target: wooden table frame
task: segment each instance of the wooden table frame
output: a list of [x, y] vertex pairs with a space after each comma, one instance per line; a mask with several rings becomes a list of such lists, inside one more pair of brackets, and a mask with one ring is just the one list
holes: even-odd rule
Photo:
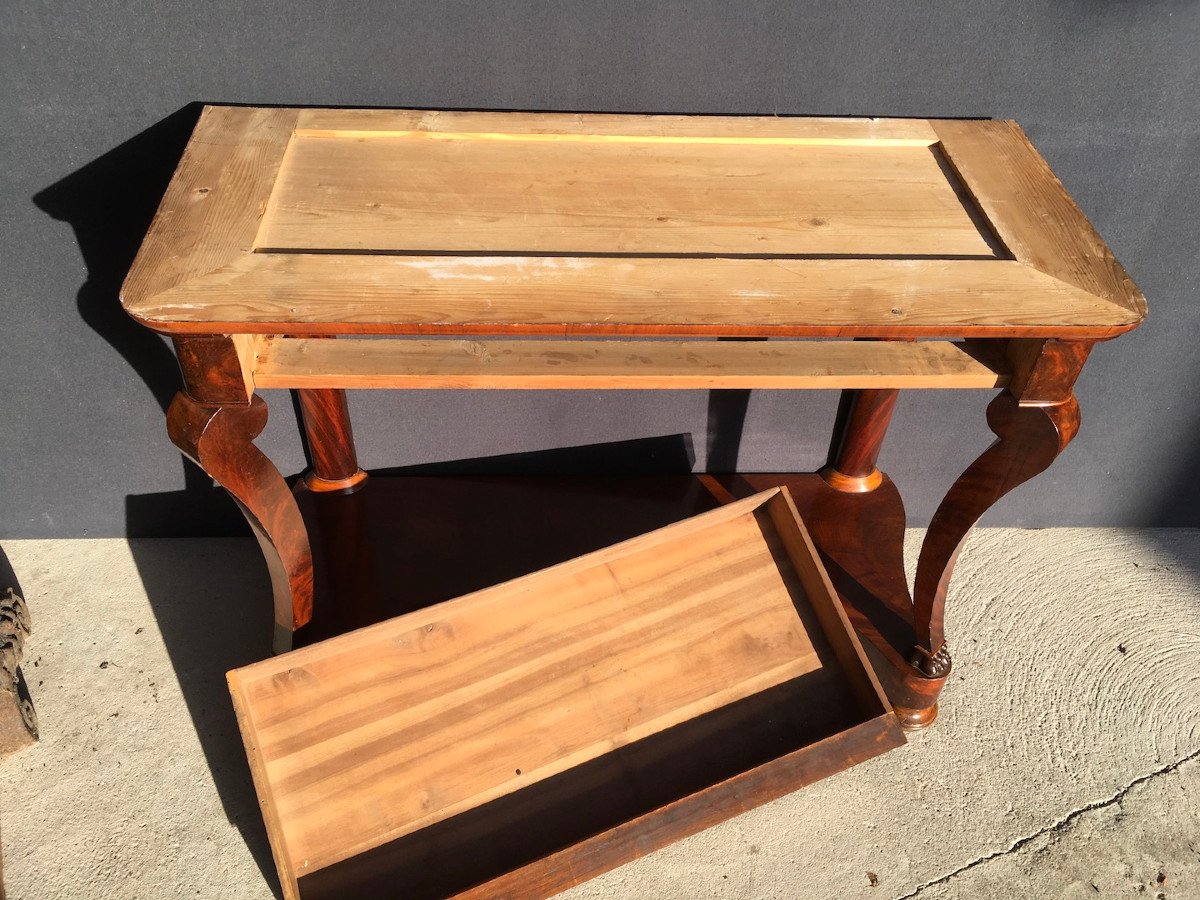
[[[854, 623], [889, 665], [881, 671], [900, 714], [909, 725], [927, 724], [936, 714], [936, 699], [951, 668], [943, 627], [946, 595], [956, 560], [972, 526], [999, 498], [1047, 468], [1079, 430], [1079, 408], [1072, 390], [1092, 343], [1010, 338], [991, 351], [985, 341], [902, 343], [794, 343], [791, 351], [820, 360], [848, 351], [849, 363], [800, 377], [786, 387], [832, 387], [863, 380], [877, 387], [844, 389], [834, 453], [820, 475], [831, 499], [845, 494], [847, 513], [811, 524], [819, 547], [848, 540], [875, 557], [892, 583], [882, 597], [896, 597], [895, 573], [903, 579], [902, 544], [905, 513], [897, 490], [876, 465], [900, 388], [892, 385], [935, 387], [1005, 386], [988, 408], [988, 422], [999, 438], [956, 481], [933, 517], [922, 548], [905, 630], [872, 625], [872, 611], [850, 608]], [[283, 634], [304, 625], [312, 615], [312, 557], [305, 526], [292, 492], [281, 474], [252, 442], [267, 424], [267, 406], [254, 392], [255, 385], [296, 388], [313, 465], [302, 485], [313, 491], [357, 490], [368, 476], [358, 467], [344, 388], [320, 386], [352, 383], [352, 365], [293, 374], [278, 361], [313, 350], [314, 341], [284, 337], [248, 340], [227, 336], [175, 337], [186, 388], [168, 410], [171, 440], [230, 493], [246, 515], [265, 554], [272, 580], [277, 625]], [[779, 381], [733, 369], [728, 376], [705, 374], [706, 388], [781, 387]], [[374, 387], [449, 387], [444, 374], [423, 379], [404, 372], [390, 379], [376, 372], [367, 383]], [[744, 356], [745, 348], [777, 345], [703, 342], [711, 358]], [[695, 387], [696, 374], [656, 375], [652, 383], [608, 386]], [[528, 379], [536, 388], [572, 386], [572, 374], [546, 375], [543, 368]], [[869, 521], [857, 521], [848, 513], [866, 492], [878, 497]], [[478, 373], [461, 381], [473, 387], [512, 387], [502, 374], [489, 383]], [[963, 371], [938, 369], [928, 360], [956, 352]], [[787, 478], [741, 476], [748, 486], [758, 489]], [[366, 346], [361, 352], [388, 358], [391, 347]], [[336, 361], [342, 354], [321, 352], [310, 354], [321, 361]], [[505, 342], [532, 352], [543, 342]], [[869, 351], [870, 374], [862, 375], [861, 351]], [[597, 387], [596, 378], [584, 375], [579, 386]], [[344, 351], [348, 361], [358, 359], [358, 347]]]
[[[973, 525], [999, 498], [1047, 468], [1078, 432], [1080, 417], [1073, 387], [1094, 344], [1136, 327], [1145, 315], [1145, 301], [1017, 126], [1009, 122], [479, 114], [208, 108], [122, 294], [128, 312], [174, 339], [185, 386], [167, 413], [170, 439], [236, 499], [262, 546], [270, 570], [278, 631], [283, 636], [309, 621], [313, 599], [312, 551], [297, 502], [280, 472], [253, 443], [268, 417], [256, 387], [296, 389], [313, 461], [302, 487], [315, 491], [355, 491], [368, 477], [357, 465], [345, 388], [724, 389], [843, 389], [834, 450], [819, 475], [710, 478], [712, 490], [732, 496], [788, 482], [827, 563], [844, 570], [842, 599], [874, 658], [901, 720], [911, 728], [931, 723], [951, 665], [943, 626], [946, 597], [957, 558]], [[548, 293], [543, 257], [522, 257], [524, 275], [494, 283], [501, 311], [469, 296], [467, 266], [484, 267], [490, 280], [515, 269], [510, 257], [472, 258], [470, 249], [441, 257], [438, 284], [423, 280], [402, 297], [388, 293], [398, 272], [425, 279], [430, 260], [400, 252], [282, 252], [262, 239], [288, 240], [274, 188], [290, 141], [341, 135], [365, 142], [371, 135], [493, 139], [501, 129], [529, 141], [673, 141], [687, 144], [931, 146], [994, 250], [897, 260], [883, 254], [753, 256], [703, 252], [686, 259], [642, 253], [580, 254]], [[904, 512], [898, 491], [876, 464], [900, 389], [1002, 388], [986, 412], [997, 440], [954, 482], [930, 523], [910, 593], [902, 567]], [[558, 294], [590, 278], [614, 284], [611, 299], [570, 306]], [[712, 294], [686, 308], [670, 302], [707, 284]], [[729, 337], [820, 338], [824, 340], [717, 341]], [[961, 238], [950, 226], [919, 240]], [[752, 306], [745, 292], [777, 301]], [[573, 340], [529, 340], [529, 333]], [[523, 303], [527, 292], [546, 307]], [[439, 315], [421, 312], [437, 301]]]

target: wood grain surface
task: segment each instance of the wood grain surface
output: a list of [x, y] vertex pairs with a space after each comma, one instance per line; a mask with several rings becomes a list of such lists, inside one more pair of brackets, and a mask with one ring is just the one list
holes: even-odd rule
[[[825, 692], [845, 729], [888, 714], [885, 702], [786, 494], [773, 490], [513, 581], [229, 673], [231, 686], [286, 892], [303, 879], [384, 846], [415, 846], [402, 840], [435, 827], [439, 833], [470, 834], [482, 808], [507, 809], [505, 797], [522, 793], [559, 795], [565, 777], [587, 785], [604, 757], [640, 746], [653, 758], [675, 746], [679, 727], [727, 728], [723, 710], [755, 710], [748, 722], [774, 720], [762, 704], [785, 702], [789, 717], [819, 716], [812, 697]], [[896, 744], [895, 727], [861, 735], [875, 753]], [[720, 782], [736, 773], [715, 770], [709, 776]], [[797, 706], [800, 685], [809, 699]]]
[[945, 153], [1003, 243], [1018, 261], [1144, 317], [1146, 300], [1017, 123], [1010, 121], [973, 121], [949, 120], [933, 123]]
[[[1009, 348], [1017, 365], [1015, 383], [990, 402], [987, 411], [988, 425], [998, 438], [955, 481], [931, 519], [918, 562], [914, 585], [914, 615], [919, 653], [926, 662], [940, 652], [945, 656], [944, 613], [947, 594], [958, 557], [975, 523], [999, 498], [1047, 469], [1079, 432], [1081, 411], [1072, 389], [1092, 348], [1088, 343], [1068, 343], [1051, 340], [1027, 345], [1015, 341]], [[948, 668], [948, 659], [942, 659], [940, 665]]]
[[121, 294], [127, 311], [143, 323], [167, 333], [520, 333], [1060, 337], [1105, 339], [1136, 326], [1144, 316], [1145, 302], [1038, 155], [1012, 122], [464, 113], [207, 107]]
[[305, 476], [305, 483], [310, 490], [346, 490], [361, 484], [367, 475], [359, 468], [345, 391], [333, 389], [309, 389], [297, 391], [297, 399], [312, 468]]
[[266, 338], [259, 351], [255, 379], [260, 387], [322, 388], [663, 389], [774, 388], [991, 388], [1005, 385], [1008, 377], [1003, 362], [974, 344], [933, 341], [914, 343], [851, 342], [770, 342], [664, 341], [440, 340], [396, 339], [331, 341], [318, 339]]
[[564, 113], [381, 109], [311, 109], [297, 110], [296, 129], [305, 134], [356, 137], [377, 137], [381, 135], [419, 135], [432, 139], [454, 137], [461, 134], [544, 138], [551, 141], [594, 140], [598, 137], [624, 141], [634, 136], [651, 142], [774, 142], [848, 145], [927, 146], [937, 142], [937, 135], [927, 120], [850, 117], [669, 115], [651, 114]]
[[434, 255], [464, 252], [523, 255], [688, 255], [995, 256], [944, 174], [936, 148], [740, 142], [698, 143], [685, 138], [652, 143], [636, 137], [552, 142], [511, 135], [462, 134], [433, 142], [418, 134], [355, 138], [297, 135], [291, 142], [256, 239], [258, 252], [388, 252]]
[[188, 394], [180, 391], [167, 411], [167, 432], [174, 444], [229, 493], [244, 515], [263, 551], [272, 586], [277, 645], [311, 618], [313, 580], [312, 557], [305, 525], [291, 490], [273, 462], [252, 443], [266, 425], [268, 414], [266, 403], [255, 394], [246, 405], [217, 405], [200, 403]]

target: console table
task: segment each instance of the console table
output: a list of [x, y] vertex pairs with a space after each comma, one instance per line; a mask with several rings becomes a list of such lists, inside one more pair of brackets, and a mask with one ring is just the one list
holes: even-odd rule
[[[356, 460], [344, 390], [365, 388], [646, 389], [843, 389], [837, 434], [827, 467], [810, 474], [705, 476], [700, 481], [712, 503], [787, 484], [904, 725], [930, 723], [951, 665], [943, 628], [944, 605], [955, 561], [972, 526], [997, 499], [1047, 468], [1080, 427], [1073, 386], [1093, 345], [1135, 328], [1145, 316], [1145, 300], [1018, 126], [1009, 121], [616, 115], [206, 107], [121, 293], [128, 314], [174, 340], [185, 384], [167, 414], [170, 439], [234, 497], [259, 539], [270, 570], [280, 643], [313, 615], [313, 549], [301, 507], [310, 497], [371, 492]], [[900, 389], [1000, 388], [986, 415], [998, 439], [951, 485], [928, 530], [910, 592], [901, 560], [905, 516], [898, 491], [875, 464]], [[253, 442], [266, 423], [267, 408], [255, 389], [296, 389], [313, 464], [295, 491]]]

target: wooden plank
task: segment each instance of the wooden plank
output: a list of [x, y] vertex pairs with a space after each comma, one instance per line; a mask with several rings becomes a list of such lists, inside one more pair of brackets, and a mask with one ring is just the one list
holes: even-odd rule
[[446, 253], [710, 255], [994, 256], [928, 147], [767, 144], [698, 143], [670, 138], [648, 146], [643, 138], [594, 139], [583, 134], [573, 143], [497, 140], [497, 135], [456, 134], [443, 140], [414, 139], [414, 134], [358, 140], [297, 136], [291, 144], [255, 243], [259, 253], [280, 251]]
[[[763, 545], [752, 511], [718, 529], [704, 529], [687, 543], [640, 551], [635, 547], [583, 571], [549, 572], [523, 590], [519, 601], [501, 605], [497, 599], [512, 592], [482, 593], [444, 609], [403, 616], [350, 658], [337, 651], [243, 683], [246, 705], [255, 710], [260, 748], [295, 866], [316, 869], [592, 759], [618, 743], [633, 740], [715, 708], [735, 697], [769, 687], [818, 668], [790, 607], [779, 604], [776, 566]], [[621, 672], [648, 668], [654, 679], [643, 684], [621, 676]], [[686, 661], [697, 654], [709, 664], [702, 672]], [[366, 790], [375, 801], [365, 809], [356, 793]]]
[[484, 341], [400, 339], [327, 341], [318, 339], [265, 338], [254, 378], [259, 387], [444, 389], [463, 388], [522, 389], [704, 389], [737, 388], [778, 389], [815, 388], [991, 388], [1004, 386], [1008, 378], [1002, 366], [967, 345], [940, 341], [909, 343], [871, 342], [563, 341], [496, 340]]
[[296, 882], [296, 872], [286, 843], [287, 837], [279, 816], [269, 778], [265, 769], [254, 718], [245, 707], [243, 699], [244, 695], [239, 672], [235, 670], [227, 673], [227, 680], [235, 713], [267, 832], [269, 844], [285, 900], [299, 900]]
[[807, 141], [819, 143], [851, 145], [864, 142], [897, 146], [926, 146], [936, 143], [938, 138], [926, 119], [914, 119], [787, 116], [742, 116], [511, 112], [380, 109], [370, 110], [300, 109], [296, 127], [303, 134], [340, 136], [355, 139], [361, 136], [420, 133], [430, 135], [470, 133], [476, 135], [598, 137], [669, 139], [731, 139], [740, 143], [759, 140]]
[[[556, 775], [578, 772], [578, 789], [602, 790], [608, 777], [603, 759], [631, 748], [669, 765], [679, 727], [732, 728], [740, 714], [764, 721], [759, 705], [787, 696], [788, 716], [806, 715], [793, 696], [800, 685], [828, 684], [837, 693], [845, 675], [831, 665], [830, 645], [764, 507], [776, 489], [523, 578], [239, 670], [230, 676], [239, 714], [276, 852], [287, 854], [283, 877], [314, 885], [314, 874], [385, 847], [399, 847], [399, 855], [435, 852], [443, 837], [424, 844], [426, 830], [460, 841], [494, 815], [522, 815], [506, 798], [526, 791], [557, 808], [570, 799]], [[832, 704], [839, 717], [848, 713], [845, 699]], [[790, 723], [781, 735], [798, 741]], [[727, 708], [734, 719], [713, 718]]]
[[1147, 314], [1145, 298], [1016, 122], [941, 120], [933, 121], [942, 149], [1000, 237], [1016, 258], [1046, 274], [1118, 305], [1139, 320]]
[[789, 491], [785, 487], [764, 505], [788, 554], [816, 614], [820, 621], [862, 707], [867, 710], [874, 709], [881, 715], [888, 713], [889, 707], [886, 695], [868, 660], [827, 572], [820, 562], [817, 549], [797, 510]]
[[1125, 309], [1014, 261], [873, 260], [632, 259], [537, 257], [428, 257], [256, 254], [246, 259], [126, 309], [147, 325], [174, 332], [211, 332], [218, 322], [223, 332], [429, 334], [478, 333], [735, 335], [919, 337], [1018, 336], [1108, 337], [1135, 326], [1140, 319]]

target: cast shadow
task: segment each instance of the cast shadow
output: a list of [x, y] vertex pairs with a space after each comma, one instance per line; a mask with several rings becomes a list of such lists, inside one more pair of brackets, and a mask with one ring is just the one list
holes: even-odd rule
[[[1195, 477], [1200, 468], [1200, 446], [1193, 439], [1185, 451], [1179, 454], [1179, 461], [1174, 471], [1161, 478], [1161, 487], [1147, 504], [1141, 516], [1142, 522], [1148, 527], [1145, 533], [1158, 549], [1171, 555], [1174, 565], [1188, 572], [1195, 582], [1200, 583], [1200, 555], [1195, 554], [1195, 544], [1186, 533], [1178, 529], [1200, 529], [1200, 480]], [[1190, 421], [1194, 423], [1191, 429], [1178, 432], [1187, 441], [1187, 436], [1200, 434], [1200, 404], [1193, 404], [1197, 407], [1191, 417], [1180, 416], [1180, 421]]]
[[[1185, 462], [1177, 467], [1176, 472], [1170, 477], [1163, 479], [1162, 487], [1143, 515], [1143, 520], [1152, 527], [1165, 528], [1200, 528], [1200, 479], [1195, 478], [1200, 469], [1200, 445], [1193, 441]], [[1200, 411], [1193, 419], [1193, 428], [1181, 431], [1182, 435], [1200, 435]], [[1200, 560], [1195, 560], [1196, 571], [1200, 575]]]
[[240, 538], [215, 538], [204, 541], [130, 539], [131, 552], [191, 719], [226, 818], [238, 830], [263, 877], [278, 899], [282, 894], [225, 679], [225, 672], [269, 656], [268, 639], [273, 622], [269, 579], [256, 542]]
[[[181, 384], [173, 351], [163, 338], [128, 317], [118, 301], [119, 288], [130, 267], [199, 116], [202, 104], [193, 102], [40, 192], [31, 199], [40, 210], [72, 227], [87, 270], [86, 279], [77, 292], [76, 301], [80, 318], [117, 352], [140, 377], [164, 414]], [[146, 503], [127, 511], [126, 534], [131, 537], [194, 536], [244, 534], [249, 531], [235, 508], [199, 469], [183, 461], [185, 489], [159, 503]]]
[[[727, 474], [736, 472], [743, 430], [751, 394], [750, 390], [732, 389], [714, 390], [708, 391], [707, 417], [707, 450], [705, 470], [710, 473]], [[718, 338], [722, 341], [759, 341], [765, 338]]]
[[[191, 544], [163, 541], [132, 540], [131, 547], [227, 817], [239, 829], [267, 882], [275, 885], [275, 873], [222, 673], [261, 657], [261, 635], [270, 628], [270, 611], [257, 598], [271, 594], [256, 547], [238, 540], [215, 558]], [[32, 201], [41, 211], [72, 226], [88, 274], [75, 299], [82, 320], [124, 359], [146, 386], [164, 415], [181, 383], [173, 351], [165, 340], [127, 316], [118, 301], [119, 291], [198, 118], [202, 104], [192, 103], [36, 194]], [[126, 498], [126, 534], [131, 537], [199, 536], [249, 533], [235, 505], [203, 472], [181, 458], [185, 489], [143, 498]], [[233, 591], [214, 583], [213, 573], [240, 573]]]
[[388, 468], [374, 471], [374, 475], [383, 477], [402, 476], [594, 476], [689, 475], [696, 461], [691, 435], [681, 433], [660, 436], [450, 461]]
[[304, 645], [516, 578], [661, 527], [693, 513], [706, 501], [714, 503], [691, 472], [695, 460], [690, 435], [677, 434], [651, 438], [373, 471], [364, 489], [349, 495], [298, 493], [313, 547], [315, 584], [313, 620], [295, 636], [297, 645]]

